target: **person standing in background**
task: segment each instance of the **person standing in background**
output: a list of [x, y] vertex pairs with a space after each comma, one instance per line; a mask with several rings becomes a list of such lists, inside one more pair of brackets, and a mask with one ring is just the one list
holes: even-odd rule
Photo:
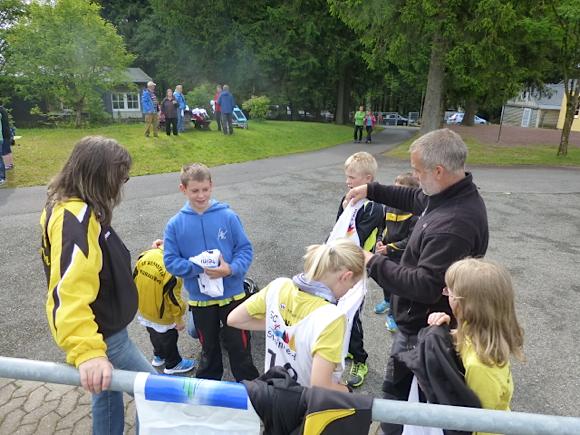
[[161, 111], [165, 117], [165, 124], [166, 134], [170, 136], [172, 130], [174, 135], [178, 135], [177, 122], [177, 114], [179, 111], [179, 104], [175, 98], [174, 98], [172, 89], [167, 89], [166, 96], [163, 100], [161, 104]]
[[145, 137], [149, 137], [152, 129], [154, 137], [158, 137], [158, 102], [155, 93], [156, 84], [152, 81], [148, 81], [146, 90], [143, 90], [141, 101], [142, 109], [145, 119], [146, 126], [145, 131]]
[[216, 92], [214, 96], [214, 113], [217, 126], [217, 130], [220, 131], [222, 130], [221, 113], [221, 107], [219, 103], [218, 102], [219, 97], [222, 91], [222, 87], [221, 85], [217, 85], [216, 90]]
[[[0, 187], [6, 186], [6, 169], [11, 169], [13, 166], [13, 164], [10, 166], [4, 162], [11, 162], [11, 157], [10, 146], [12, 138], [9, 125], [8, 113], [4, 107], [0, 105], [0, 118], [2, 134], [2, 142], [0, 142], [1, 147], [3, 156], [0, 159]], [[4, 151], [7, 149], [10, 154], [8, 159], [8, 155], [4, 156]]]
[[185, 98], [183, 94], [183, 86], [180, 84], [175, 87], [173, 95], [179, 106], [177, 113], [177, 130], [180, 134], [185, 131], [184, 122], [184, 113], [186, 106], [186, 102]]
[[364, 106], [361, 105], [356, 113], [355, 112], [354, 119], [355, 126], [354, 131], [354, 143], [362, 143], [362, 137], [365, 117]]
[[229, 90], [229, 86], [225, 84], [216, 104], [217, 105], [221, 106], [222, 122], [222, 130], [224, 134], [233, 135], [233, 126], [232, 122], [233, 110], [235, 106], [235, 101], [233, 96]]

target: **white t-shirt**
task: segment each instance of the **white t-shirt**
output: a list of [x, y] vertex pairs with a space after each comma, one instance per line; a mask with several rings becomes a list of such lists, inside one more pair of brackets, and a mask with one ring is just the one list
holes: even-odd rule
[[[280, 312], [279, 292], [286, 281], [281, 279], [271, 283], [266, 297], [265, 366], [265, 372], [274, 366], [283, 366], [301, 386], [309, 387], [313, 363], [312, 350], [318, 338], [328, 325], [344, 314], [335, 305], [327, 304], [315, 310], [293, 326], [287, 326]], [[336, 371], [333, 376], [337, 383], [342, 373], [341, 371]]]

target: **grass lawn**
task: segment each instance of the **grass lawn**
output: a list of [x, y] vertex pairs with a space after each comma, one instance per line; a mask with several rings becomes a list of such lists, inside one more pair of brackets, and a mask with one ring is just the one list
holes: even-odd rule
[[199, 161], [209, 166], [246, 161], [319, 149], [348, 141], [352, 134], [351, 126], [305, 122], [266, 121], [262, 122], [251, 122], [248, 130], [236, 129], [233, 136], [226, 136], [215, 130], [215, 124], [212, 124], [213, 131], [203, 131], [190, 129], [178, 136], [166, 136], [164, 130], [160, 131], [159, 138], [144, 138], [144, 124], [124, 125], [120, 124], [86, 129], [18, 129], [17, 135], [23, 136], [13, 150], [16, 167], [7, 173], [8, 187], [39, 185], [46, 184], [60, 169], [78, 140], [87, 135], [99, 135], [114, 138], [129, 150], [133, 158], [132, 176], [179, 171], [183, 163]]
[[[467, 162], [468, 165], [482, 165], [505, 166], [523, 165], [580, 167], [580, 147], [569, 146], [567, 157], [560, 157], [556, 156], [558, 145], [545, 145], [511, 146], [479, 143], [474, 139], [468, 137], [465, 141], [469, 151]], [[386, 156], [394, 158], [408, 160], [409, 158], [408, 148], [416, 137], [405, 142], [385, 154]]]

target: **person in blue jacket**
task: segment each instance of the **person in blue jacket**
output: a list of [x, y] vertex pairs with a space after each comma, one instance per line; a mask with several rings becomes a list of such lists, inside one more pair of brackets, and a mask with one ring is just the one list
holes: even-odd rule
[[217, 103], [221, 106], [222, 126], [222, 130], [224, 134], [233, 134], [233, 126], [232, 121], [233, 112], [235, 105], [235, 101], [233, 96], [230, 92], [229, 86], [227, 84], [223, 86], [223, 89], [218, 98]]
[[185, 98], [183, 94], [183, 86], [180, 84], [175, 87], [173, 95], [179, 105], [177, 115], [177, 129], [179, 133], [185, 132], [184, 121], [184, 112], [186, 107], [186, 103]]
[[[220, 342], [220, 333], [228, 353], [232, 372], [237, 381], [255, 379], [259, 375], [251, 357], [250, 338], [249, 332], [227, 326], [227, 317], [230, 312], [244, 301], [246, 297], [243, 284], [245, 275], [253, 259], [253, 248], [244, 231], [239, 217], [227, 204], [211, 199], [213, 185], [209, 169], [203, 164], [196, 163], [183, 166], [180, 177], [180, 189], [188, 200], [180, 211], [168, 221], [164, 234], [164, 262], [167, 269], [171, 274], [183, 278], [185, 287], [189, 295], [189, 307], [195, 320], [195, 326], [202, 348], [202, 358], [195, 377], [208, 379], [221, 380], [223, 373], [223, 366]], [[219, 250], [219, 264], [215, 267], [200, 267], [193, 257], [215, 254]], [[207, 290], [209, 287], [221, 289], [221, 296]], [[208, 285], [208, 278], [213, 282]]]
[[141, 101], [142, 112], [144, 114], [146, 126], [145, 131], [145, 136], [150, 137], [150, 132], [152, 129], [154, 137], [158, 137], [158, 101], [155, 92], [156, 84], [150, 80], [147, 84], [147, 88], [143, 90]]

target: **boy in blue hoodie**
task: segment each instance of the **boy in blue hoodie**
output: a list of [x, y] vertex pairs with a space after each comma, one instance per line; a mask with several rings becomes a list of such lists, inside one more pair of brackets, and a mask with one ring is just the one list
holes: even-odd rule
[[212, 183], [210, 171], [205, 165], [195, 163], [182, 167], [179, 187], [188, 200], [181, 210], [169, 220], [164, 233], [164, 262], [168, 271], [174, 275], [183, 278], [185, 287], [189, 295], [189, 307], [195, 319], [195, 325], [202, 348], [202, 358], [195, 377], [208, 379], [221, 380], [223, 373], [223, 367], [220, 343], [220, 330], [228, 354], [233, 375], [237, 381], [254, 379], [259, 375], [251, 357], [250, 338], [248, 331], [228, 327], [226, 320], [229, 313], [246, 298], [243, 283], [244, 277], [253, 259], [253, 248], [244, 231], [239, 217], [224, 203], [211, 199]]

